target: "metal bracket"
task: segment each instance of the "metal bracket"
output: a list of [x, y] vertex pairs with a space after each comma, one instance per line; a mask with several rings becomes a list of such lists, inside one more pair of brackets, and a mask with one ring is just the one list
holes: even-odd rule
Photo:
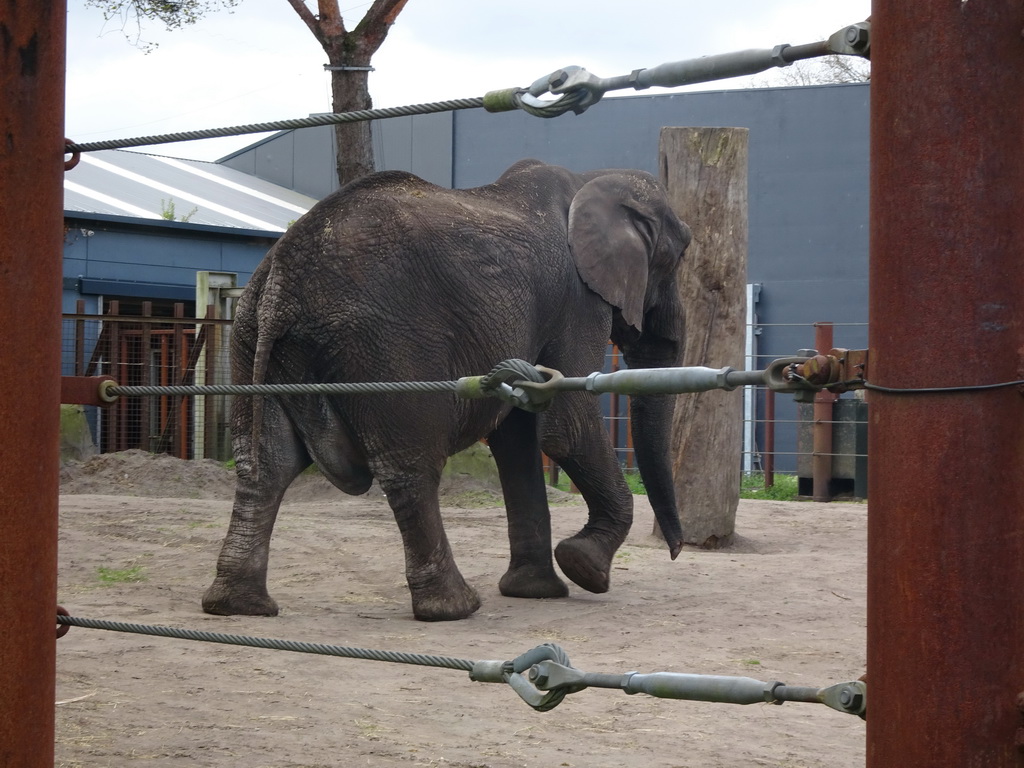
[[[870, 20], [843, 27], [824, 41], [796, 46], [784, 44], [768, 49], [751, 49], [662, 64], [651, 68], [636, 69], [627, 75], [605, 78], [598, 77], [579, 66], [567, 66], [537, 80], [525, 91], [516, 93], [517, 105], [538, 116], [553, 117], [571, 110], [578, 115], [597, 102], [609, 91], [624, 89], [644, 90], [652, 86], [674, 87], [756, 74], [772, 68], [788, 66], [796, 61], [831, 55], [852, 55], [870, 58]], [[548, 93], [560, 98], [549, 101], [539, 98]]]
[[819, 695], [822, 703], [838, 711], [859, 716], [866, 720], [867, 702], [867, 688], [865, 682], [859, 680], [834, 685], [820, 690]]
[[866, 717], [866, 683], [859, 681], [841, 683], [823, 688], [792, 686], [776, 681], [765, 682], [746, 677], [687, 674], [661, 672], [646, 674], [631, 672], [620, 674], [587, 673], [571, 666], [564, 651], [558, 645], [546, 644], [531, 650], [510, 662], [483, 661], [475, 664], [469, 676], [472, 680], [480, 682], [504, 682], [509, 684], [524, 701], [539, 711], [551, 710], [568, 694], [591, 688], [617, 689], [629, 694], [643, 693], [659, 698], [726, 703], [745, 705], [760, 703], [780, 704], [787, 702], [820, 703], [841, 712]]
[[826, 389], [837, 394], [865, 387], [868, 361], [868, 350], [851, 350], [843, 348], [833, 348], [826, 354], [820, 354], [815, 350], [808, 350], [807, 359], [791, 368], [787, 374], [792, 381], [803, 384], [808, 388], [814, 390]]
[[111, 389], [117, 386], [117, 382], [111, 377], [107, 376], [61, 376], [61, 404], [78, 404], [105, 407], [109, 406], [118, 399], [118, 395], [112, 394]]
[[832, 34], [828, 41], [829, 50], [834, 54], [845, 55], [855, 55], [870, 59], [870, 18], [868, 20], [851, 25]]

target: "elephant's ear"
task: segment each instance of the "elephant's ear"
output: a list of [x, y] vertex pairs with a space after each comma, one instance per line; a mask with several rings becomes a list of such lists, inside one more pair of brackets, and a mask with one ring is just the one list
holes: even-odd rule
[[634, 203], [635, 195], [629, 176], [610, 174], [597, 177], [585, 184], [573, 198], [568, 215], [569, 244], [578, 272], [586, 284], [606, 301], [620, 310], [624, 320], [638, 331], [642, 330], [650, 254], [654, 251], [654, 225], [638, 212]]

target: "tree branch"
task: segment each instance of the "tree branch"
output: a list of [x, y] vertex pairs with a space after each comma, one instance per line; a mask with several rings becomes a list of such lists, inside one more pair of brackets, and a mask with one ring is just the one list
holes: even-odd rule
[[287, 1], [321, 44], [324, 42], [321, 35], [317, 18], [309, 9], [303, 0], [287, 0]]
[[318, 0], [319, 20], [319, 26], [324, 37], [329, 40], [341, 40], [348, 34], [339, 8], [338, 0]]
[[387, 36], [388, 30], [405, 6], [409, 0], [375, 0], [353, 32], [359, 43], [364, 55], [370, 56], [377, 51]]

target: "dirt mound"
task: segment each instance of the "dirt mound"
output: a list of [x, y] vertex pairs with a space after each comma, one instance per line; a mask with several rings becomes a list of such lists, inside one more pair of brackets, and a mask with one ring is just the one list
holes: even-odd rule
[[[67, 495], [118, 495], [157, 498], [175, 498], [221, 500], [232, 500], [235, 488], [235, 469], [213, 459], [184, 460], [165, 454], [152, 454], [138, 449], [121, 452], [101, 454], [84, 461], [69, 461], [60, 470], [60, 493]], [[317, 472], [301, 475], [291, 486], [285, 498], [286, 502], [304, 502], [326, 500], [341, 493]]]
[[231, 499], [234, 492], [234, 471], [223, 464], [212, 459], [182, 460], [166, 454], [152, 454], [138, 449], [123, 452], [100, 454], [85, 461], [70, 461], [60, 469], [60, 494], [96, 494], [142, 496], [160, 498]]
[[[184, 460], [165, 454], [152, 454], [138, 449], [124, 452], [101, 454], [84, 461], [69, 461], [61, 468], [60, 493], [70, 495], [103, 494], [158, 498], [183, 498], [217, 500], [232, 500], [235, 487], [235, 470], [213, 459]], [[455, 472], [445, 474], [440, 490], [441, 503], [446, 506], [471, 508], [501, 505], [502, 499], [500, 487], [495, 479]], [[312, 471], [303, 474], [289, 487], [283, 503], [302, 503], [332, 500], [345, 495], [318, 472]], [[570, 503], [574, 496], [549, 488], [548, 497], [553, 504]], [[365, 497], [382, 501], [384, 496], [375, 483]]]

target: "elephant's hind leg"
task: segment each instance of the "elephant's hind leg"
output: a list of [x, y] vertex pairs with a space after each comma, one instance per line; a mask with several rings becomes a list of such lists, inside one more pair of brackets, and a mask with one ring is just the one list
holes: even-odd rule
[[235, 435], [235, 453], [237, 461], [236, 488], [231, 520], [218, 560], [215, 580], [203, 596], [202, 607], [208, 613], [220, 615], [277, 615], [278, 607], [267, 591], [267, 572], [271, 536], [281, 500], [287, 487], [310, 462], [309, 457], [280, 407], [269, 398], [264, 408], [265, 418], [262, 435], [257, 472], [253, 473], [249, 435], [244, 432]]
[[468, 617], [480, 607], [480, 600], [476, 590], [466, 583], [456, 564], [444, 530], [439, 508], [438, 491], [440, 467], [435, 476], [425, 476], [414, 471], [377, 472], [377, 477], [393, 511], [403, 538], [406, 565], [406, 575], [415, 618], [422, 621], [458, 620]]
[[540, 450], [537, 439], [536, 415], [514, 408], [488, 439], [499, 472], [506, 508], [510, 546], [510, 565], [499, 583], [499, 591], [506, 596], [529, 598], [554, 598], [568, 596], [567, 586], [556, 574], [552, 558], [550, 514], [544, 482]]

